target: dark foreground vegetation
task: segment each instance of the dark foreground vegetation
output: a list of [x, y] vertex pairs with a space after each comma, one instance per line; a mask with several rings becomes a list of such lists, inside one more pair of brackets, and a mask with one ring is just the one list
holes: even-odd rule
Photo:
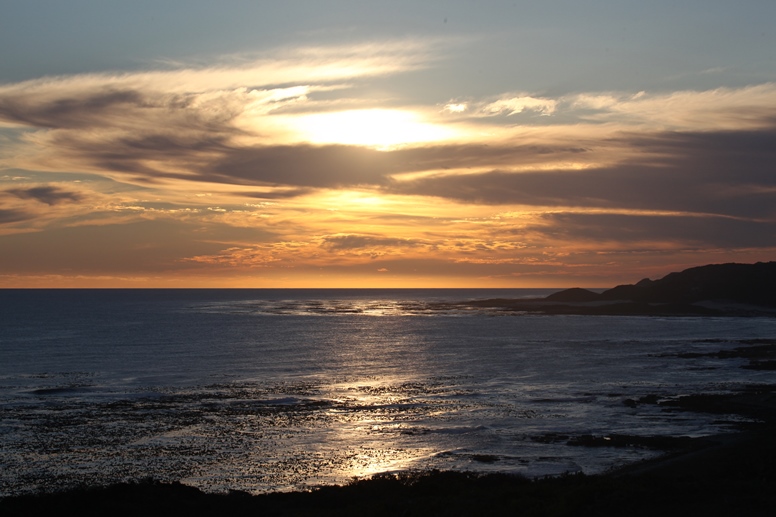
[[[85, 516], [191, 516], [218, 515], [390, 516], [461, 515], [570, 516], [771, 516], [776, 514], [776, 385], [751, 387], [734, 395], [695, 395], [664, 401], [652, 396], [633, 403], [665, 405], [666, 410], [711, 412], [723, 415], [738, 414], [758, 421], [742, 424], [739, 433], [695, 440], [682, 440], [680, 448], [661, 458], [637, 464], [603, 475], [588, 476], [579, 474], [533, 480], [502, 474], [477, 475], [473, 473], [433, 472], [380, 475], [343, 486], [322, 487], [309, 492], [279, 493], [252, 496], [246, 493], [208, 494], [178, 483], [167, 484], [150, 481], [101, 487], [88, 487], [61, 493], [11, 497], [0, 500], [0, 516], [68, 515]], [[612, 446], [635, 446], [621, 440]]]

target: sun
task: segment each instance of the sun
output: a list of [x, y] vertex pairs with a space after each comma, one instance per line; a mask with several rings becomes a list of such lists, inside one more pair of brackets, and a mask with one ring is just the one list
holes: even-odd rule
[[311, 114], [298, 118], [298, 131], [309, 141], [316, 144], [341, 144], [374, 147], [380, 149], [389, 149], [397, 146], [443, 140], [452, 137], [454, 130], [441, 125], [422, 121], [419, 115], [411, 111], [386, 109], [363, 109]]

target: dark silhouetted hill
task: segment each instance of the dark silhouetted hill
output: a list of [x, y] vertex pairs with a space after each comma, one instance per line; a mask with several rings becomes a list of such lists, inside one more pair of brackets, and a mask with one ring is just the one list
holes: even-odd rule
[[634, 285], [618, 286], [601, 294], [599, 299], [608, 300], [623, 299], [634, 301], [653, 303], [693, 303], [705, 300], [726, 300], [740, 303], [771, 306], [776, 305], [776, 262], [759, 263], [752, 264], [739, 264], [735, 263], [701, 266], [670, 274], [661, 279], [653, 281], [645, 279]]
[[474, 308], [493, 308], [506, 311], [563, 315], [632, 315], [655, 316], [739, 316], [776, 317], [776, 262], [760, 262], [753, 264], [740, 264], [734, 263], [700, 266], [669, 274], [658, 280], [644, 279], [633, 285], [622, 285], [600, 292], [579, 288], [573, 288], [560, 291], [543, 298], [521, 299], [496, 299], [474, 300], [459, 304]]
[[549, 295], [544, 299], [548, 301], [567, 303], [588, 302], [601, 300], [600, 294], [583, 288], [571, 288]]

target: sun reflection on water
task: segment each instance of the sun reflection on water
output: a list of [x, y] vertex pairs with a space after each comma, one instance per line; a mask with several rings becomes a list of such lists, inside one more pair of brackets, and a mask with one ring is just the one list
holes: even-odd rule
[[413, 385], [405, 378], [381, 378], [377, 383], [373, 378], [369, 383], [351, 382], [329, 386], [333, 393], [338, 395], [341, 406], [330, 410], [333, 421], [327, 446], [333, 445], [341, 451], [349, 451], [339, 471], [333, 476], [349, 479], [366, 477], [379, 473], [412, 469], [418, 461], [435, 453], [435, 448], [416, 443], [417, 433], [414, 424], [422, 411], [422, 404], [406, 393], [406, 387]]

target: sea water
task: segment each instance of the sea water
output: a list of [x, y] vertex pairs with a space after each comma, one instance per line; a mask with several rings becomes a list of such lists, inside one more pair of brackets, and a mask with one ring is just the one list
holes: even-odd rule
[[381, 472], [432, 469], [511, 472], [535, 477], [572, 472], [595, 473], [658, 454], [638, 447], [582, 447], [569, 445], [569, 438], [587, 435], [702, 436], [729, 430], [736, 418], [669, 410], [661, 405], [631, 403], [649, 394], [664, 400], [690, 393], [728, 392], [746, 385], [774, 382], [774, 372], [744, 369], [745, 360], [702, 355], [743, 346], [741, 341], [776, 337], [776, 318], [591, 316], [539, 315], [471, 307], [457, 303], [473, 299], [543, 297], [553, 290], [1, 290], [0, 299], [0, 496], [149, 478], [181, 482], [210, 491], [242, 490], [254, 493], [340, 483]]

